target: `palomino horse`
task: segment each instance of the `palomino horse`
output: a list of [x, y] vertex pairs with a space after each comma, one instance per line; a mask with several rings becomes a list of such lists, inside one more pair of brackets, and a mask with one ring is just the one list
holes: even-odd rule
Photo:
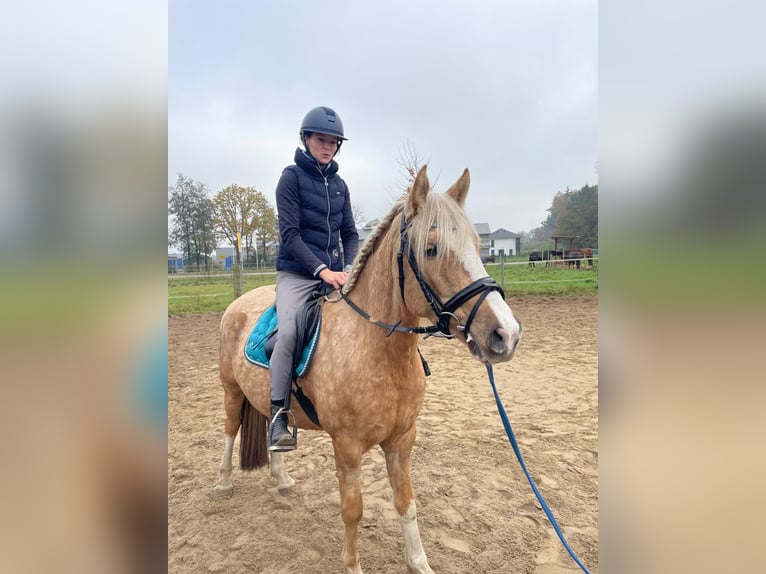
[[[346, 529], [342, 555], [346, 574], [361, 574], [357, 534], [362, 513], [361, 464], [363, 454], [378, 444], [384, 450], [395, 510], [402, 526], [407, 567], [416, 574], [432, 574], [420, 537], [410, 473], [410, 456], [416, 434], [416, 419], [424, 399], [425, 375], [418, 349], [419, 334], [431, 333], [454, 337], [467, 345], [471, 354], [481, 361], [495, 363], [511, 359], [521, 336], [521, 326], [505, 302], [501, 289], [486, 273], [479, 256], [479, 239], [463, 208], [469, 185], [468, 169], [446, 193], [431, 193], [425, 167], [421, 168], [406, 197], [398, 202], [360, 249], [342, 293], [333, 292], [323, 304], [322, 329], [309, 372], [297, 382], [314, 405], [321, 427], [313, 424], [295, 400], [292, 409], [300, 428], [326, 431], [332, 439], [341, 499], [341, 515]], [[270, 409], [268, 370], [249, 364], [244, 355], [245, 343], [259, 315], [275, 300], [273, 286], [254, 289], [235, 300], [224, 313], [220, 329], [220, 375], [225, 391], [225, 447], [216, 492], [231, 496], [232, 448], [241, 422], [242, 426], [240, 463], [245, 470], [267, 464], [266, 431]], [[281, 452], [271, 452], [271, 473], [279, 482], [279, 489], [288, 489], [295, 484], [285, 469]], [[420, 318], [431, 319], [433, 326], [420, 326]]]

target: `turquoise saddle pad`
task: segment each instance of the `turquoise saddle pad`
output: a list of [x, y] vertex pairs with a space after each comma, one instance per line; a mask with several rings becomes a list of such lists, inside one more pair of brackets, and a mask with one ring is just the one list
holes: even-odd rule
[[[245, 345], [245, 357], [250, 362], [265, 368], [269, 368], [269, 360], [266, 356], [265, 345], [270, 336], [278, 326], [276, 306], [272, 305], [264, 311], [256, 323]], [[295, 377], [302, 377], [307, 373], [317, 345], [322, 321], [320, 316], [317, 327], [302, 351], [301, 359], [295, 371]]]

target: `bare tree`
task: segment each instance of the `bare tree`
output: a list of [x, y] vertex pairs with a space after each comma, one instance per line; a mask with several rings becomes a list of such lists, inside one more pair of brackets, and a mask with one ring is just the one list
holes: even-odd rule
[[361, 228], [364, 224], [364, 220], [365, 216], [362, 209], [358, 205], [352, 204], [352, 212], [354, 221], [357, 228]]
[[419, 170], [423, 164], [423, 159], [418, 153], [413, 143], [406, 139], [399, 151], [399, 156], [397, 162], [402, 170], [403, 180], [397, 180], [397, 184], [402, 190], [406, 190], [412, 185]]
[[[399, 151], [399, 155], [397, 162], [401, 168], [401, 177], [396, 180], [397, 192], [396, 199], [401, 198], [413, 183], [419, 170], [426, 162], [422, 156], [417, 151], [413, 143], [406, 139]], [[433, 189], [435, 184], [438, 179], [438, 175], [434, 178], [428, 177], [431, 181], [431, 189]]]

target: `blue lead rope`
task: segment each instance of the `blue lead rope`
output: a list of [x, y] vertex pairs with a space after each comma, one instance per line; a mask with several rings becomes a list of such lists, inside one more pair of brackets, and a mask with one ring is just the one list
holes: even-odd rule
[[510, 423], [495, 385], [493, 371], [491, 364], [486, 363], [487, 370], [499, 413], [509, 440], [519, 462], [537, 499], [566, 550], [572, 558], [577, 564], [586, 574], [590, 574], [589, 571], [570, 547], [550, 509], [540, 493], [528, 471], [519, 448]]

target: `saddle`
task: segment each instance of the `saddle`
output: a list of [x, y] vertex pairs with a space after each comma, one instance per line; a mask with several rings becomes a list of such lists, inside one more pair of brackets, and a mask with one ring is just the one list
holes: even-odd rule
[[[306, 414], [316, 425], [320, 426], [313, 404], [304, 394], [298, 383], [297, 379], [306, 375], [308, 371], [316, 349], [321, 330], [322, 316], [323, 291], [315, 291], [310, 298], [298, 311], [296, 315], [297, 329], [295, 352], [293, 360], [293, 393]], [[271, 304], [258, 319], [245, 345], [245, 356], [248, 361], [254, 364], [269, 369], [270, 362], [279, 334], [276, 306]]]

